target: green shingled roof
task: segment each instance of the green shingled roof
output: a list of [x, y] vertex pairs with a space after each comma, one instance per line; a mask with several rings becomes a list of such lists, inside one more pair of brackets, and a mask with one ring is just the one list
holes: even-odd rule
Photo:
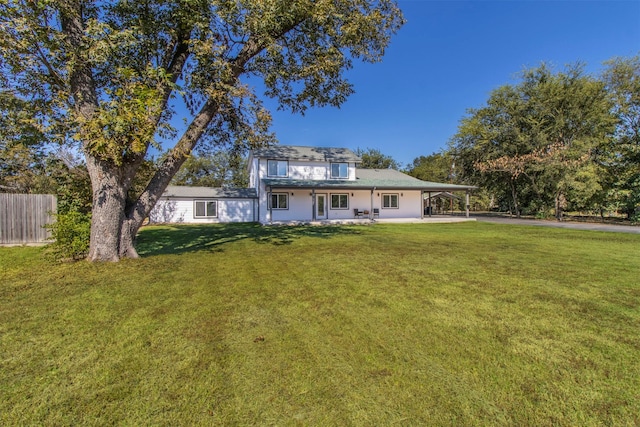
[[443, 183], [439, 183], [420, 180], [395, 170], [389, 169], [356, 169], [356, 180], [303, 180], [276, 178], [263, 179], [264, 184], [269, 187], [290, 188], [334, 188], [369, 189], [373, 188], [382, 189], [412, 189], [428, 191], [465, 191], [474, 189], [477, 187]]
[[257, 198], [257, 194], [254, 188], [226, 188], [208, 187], [186, 186], [168, 186], [163, 194], [163, 197], [172, 198]]
[[253, 150], [252, 155], [256, 158], [264, 158], [278, 160], [293, 160], [316, 161], [353, 162], [357, 163], [361, 162], [361, 158], [357, 156], [354, 152], [346, 148], [320, 147], [281, 145], [275, 145], [270, 147]]

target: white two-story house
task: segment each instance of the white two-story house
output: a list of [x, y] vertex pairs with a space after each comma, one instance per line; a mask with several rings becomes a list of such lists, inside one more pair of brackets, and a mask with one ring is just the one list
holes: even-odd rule
[[338, 148], [277, 145], [252, 151], [249, 158], [249, 188], [239, 189], [220, 189], [200, 187], [185, 187], [169, 186], [150, 215], [150, 222], [259, 222], [265, 224], [277, 223], [346, 220], [405, 219], [423, 218], [431, 212], [428, 206], [431, 192], [466, 191], [468, 207], [468, 194], [474, 187], [423, 181], [391, 169], [358, 169], [361, 159], [349, 149]]

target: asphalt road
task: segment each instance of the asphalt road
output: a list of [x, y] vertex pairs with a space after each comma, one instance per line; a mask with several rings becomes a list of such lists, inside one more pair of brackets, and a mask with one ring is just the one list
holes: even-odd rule
[[540, 226], [562, 228], [586, 230], [614, 232], [640, 234], [640, 226], [615, 225], [609, 224], [587, 223], [568, 221], [559, 222], [557, 221], [552, 221], [527, 219], [523, 219], [504, 217], [480, 216], [473, 216], [478, 222], [487, 222], [507, 224], [514, 224], [534, 226]]

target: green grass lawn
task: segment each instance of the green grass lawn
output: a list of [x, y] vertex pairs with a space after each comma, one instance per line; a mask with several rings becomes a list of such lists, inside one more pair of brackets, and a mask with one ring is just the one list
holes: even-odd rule
[[405, 425], [632, 426], [640, 424], [640, 235], [473, 223], [454, 224], [398, 224], [340, 227], [263, 227], [252, 225], [149, 227], [142, 230], [138, 246], [142, 259], [111, 264], [51, 263], [42, 256], [42, 248], [0, 248], [0, 425], [281, 425], [356, 426]]

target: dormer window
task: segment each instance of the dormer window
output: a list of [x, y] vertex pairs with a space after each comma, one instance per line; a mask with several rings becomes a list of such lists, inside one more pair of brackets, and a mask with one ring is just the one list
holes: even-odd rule
[[288, 177], [288, 161], [280, 160], [267, 160], [268, 172], [268, 176], [279, 177]]
[[348, 163], [331, 163], [331, 178], [342, 178], [347, 179], [348, 177]]

